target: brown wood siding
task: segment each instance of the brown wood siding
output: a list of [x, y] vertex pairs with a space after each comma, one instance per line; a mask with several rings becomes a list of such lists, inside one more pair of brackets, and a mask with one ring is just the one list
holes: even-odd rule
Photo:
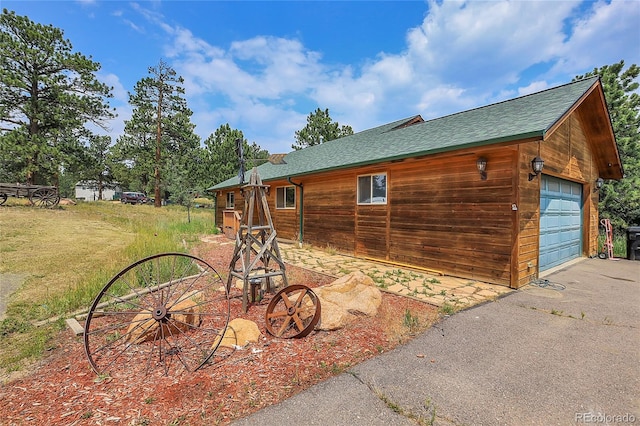
[[613, 130], [609, 115], [602, 110], [606, 105], [602, 86], [598, 85], [589, 94], [578, 107], [574, 115], [578, 118], [581, 123], [581, 130], [585, 137], [585, 143], [588, 144], [589, 151], [593, 157], [594, 167], [600, 167], [601, 177], [605, 179], [622, 179], [620, 160], [616, 145], [610, 142], [614, 139]]
[[[270, 187], [269, 193], [267, 199], [274, 226], [276, 230], [278, 238], [293, 240], [298, 240], [299, 236], [299, 215], [300, 189], [296, 187], [287, 181], [272, 181], [266, 182]], [[294, 186], [296, 193], [296, 205], [295, 209], [276, 209], [277, 188]]]
[[[515, 200], [511, 175], [513, 166], [511, 149], [503, 149], [452, 157], [389, 166], [390, 249], [389, 259], [396, 262], [412, 264], [443, 271], [447, 274], [485, 280], [509, 286], [513, 214], [511, 205]], [[487, 180], [482, 181], [476, 167], [476, 159], [483, 155], [488, 161]]]
[[518, 211], [519, 232], [517, 237], [519, 250], [519, 255], [517, 261], [517, 275], [510, 286], [517, 288], [528, 283], [537, 277], [538, 271], [540, 206], [540, 179], [536, 178], [531, 181], [527, 180], [531, 169], [531, 160], [538, 155], [538, 142], [520, 145], [518, 152], [518, 190], [519, 194]]
[[318, 175], [303, 180], [304, 190], [304, 241], [316, 246], [323, 247], [330, 246], [350, 254], [354, 253], [355, 235], [356, 176], [354, 172], [338, 172]]
[[[328, 173], [293, 180], [304, 185], [304, 241], [318, 247], [332, 246], [341, 251], [363, 257], [377, 258], [439, 270], [447, 274], [477, 279], [505, 285], [510, 284], [514, 214], [510, 207], [516, 200], [512, 176], [514, 165], [515, 148], [502, 147], [480, 152], [391, 163], [351, 170]], [[388, 201], [386, 205], [357, 205], [357, 176], [364, 174], [387, 172]], [[275, 188], [288, 185], [287, 181], [267, 183], [272, 187], [268, 199], [272, 216], [279, 238], [297, 238], [298, 224], [298, 204], [295, 211], [275, 209]], [[476, 159], [481, 156], [488, 158], [487, 180], [482, 181], [476, 167]], [[241, 210], [243, 201], [236, 190], [236, 210]], [[224, 192], [219, 199], [226, 200]]]
[[369, 206], [357, 205], [355, 252], [356, 256], [365, 257], [370, 257], [385, 260], [389, 259], [387, 247], [388, 240], [387, 235], [388, 231], [387, 220], [388, 205], [373, 205]]

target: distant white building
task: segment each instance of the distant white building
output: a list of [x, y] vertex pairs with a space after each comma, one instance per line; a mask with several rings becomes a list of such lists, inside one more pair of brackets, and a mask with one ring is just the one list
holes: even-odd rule
[[[92, 201], [97, 201], [99, 193], [98, 186], [96, 181], [80, 181], [75, 186], [75, 197], [77, 200]], [[122, 189], [116, 184], [103, 184], [102, 195], [102, 200], [118, 200], [122, 193]]]

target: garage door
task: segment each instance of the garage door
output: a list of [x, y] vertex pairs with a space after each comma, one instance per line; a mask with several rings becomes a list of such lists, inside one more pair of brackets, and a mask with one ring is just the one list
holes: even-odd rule
[[542, 176], [542, 186], [540, 200], [541, 206], [540, 229], [539, 266], [540, 271], [559, 265], [580, 256], [582, 251], [582, 214], [581, 210], [582, 200], [582, 185], [548, 176]]

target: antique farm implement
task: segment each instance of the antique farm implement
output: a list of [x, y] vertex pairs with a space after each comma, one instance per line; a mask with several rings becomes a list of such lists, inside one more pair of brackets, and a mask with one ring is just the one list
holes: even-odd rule
[[[302, 285], [288, 285], [265, 195], [265, 187], [254, 168], [249, 184], [243, 187], [245, 207], [226, 283], [206, 261], [191, 255], [179, 253], [158, 254], [135, 262], [113, 277], [100, 292], [89, 309], [84, 326], [84, 342], [85, 352], [94, 371], [100, 375], [149, 374], [155, 371], [168, 375], [195, 370], [212, 361], [227, 331], [231, 309], [231, 300], [242, 297], [242, 308], [246, 313], [250, 303], [254, 303], [275, 289], [274, 277], [280, 277], [283, 288], [274, 295], [267, 306], [265, 317], [267, 331], [278, 338], [304, 337], [311, 332], [320, 319], [320, 302], [311, 289]], [[233, 285], [234, 278], [243, 286]]]
[[57, 188], [54, 186], [20, 184], [0, 183], [0, 205], [4, 204], [7, 200], [9, 196], [20, 198], [28, 198], [31, 204], [35, 206], [50, 208], [54, 207], [59, 203], [60, 199]]

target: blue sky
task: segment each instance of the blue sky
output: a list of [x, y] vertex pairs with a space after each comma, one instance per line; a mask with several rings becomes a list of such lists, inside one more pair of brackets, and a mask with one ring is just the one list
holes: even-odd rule
[[308, 114], [318, 108], [329, 108], [332, 119], [359, 131], [417, 114], [429, 119], [504, 100], [569, 82], [574, 77], [623, 59], [627, 65], [640, 63], [640, 1], [421, 1], [160, 1], [73, 0], [61, 1], [0, 0], [0, 6], [39, 23], [61, 28], [73, 48], [103, 65], [97, 76], [115, 89], [111, 104], [120, 116], [110, 123], [113, 142], [119, 136], [131, 112], [127, 99], [136, 82], [147, 75], [147, 69], [163, 59], [185, 79], [186, 98], [198, 133], [203, 140], [224, 123], [242, 131], [247, 139], [274, 153], [290, 152], [295, 132], [305, 126]]

